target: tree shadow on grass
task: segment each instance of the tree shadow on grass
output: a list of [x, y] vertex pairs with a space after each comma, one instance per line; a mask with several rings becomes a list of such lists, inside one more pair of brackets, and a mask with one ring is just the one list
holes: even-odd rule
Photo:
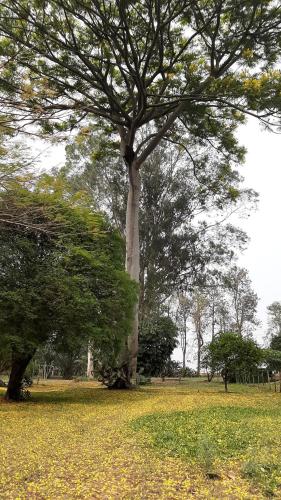
[[62, 390], [39, 391], [33, 392], [31, 387], [31, 399], [30, 399], [24, 403], [25, 405], [34, 404], [50, 404], [54, 405], [61, 404], [68, 404], [99, 405], [103, 406], [112, 405], [120, 405], [124, 403], [135, 403], [146, 399], [151, 398], [151, 394], [148, 394], [141, 389], [123, 390], [108, 390], [107, 388], [99, 387], [78, 387], [74, 388], [69, 388]]
[[[162, 386], [158, 385], [148, 386], [126, 390], [109, 390], [105, 387], [98, 386], [96, 387], [74, 386], [76, 387], [66, 386], [61, 389], [50, 386], [50, 391], [46, 385], [46, 390], [33, 391], [30, 387], [31, 398], [24, 402], [16, 403], [24, 406], [29, 405], [45, 404], [60, 405], [70, 404], [97, 405], [101, 406], [129, 404], [134, 404], [149, 399], [166, 398], [182, 396], [194, 396], [201, 394], [207, 395], [211, 398], [216, 396], [225, 394], [226, 399], [230, 396], [240, 397], [244, 395], [248, 397], [252, 392], [251, 390], [241, 391], [237, 388], [230, 388], [229, 392], [225, 393], [222, 387], [217, 386], [211, 387], [201, 386], [197, 389], [193, 386]], [[5, 390], [0, 389], [0, 402], [4, 401]], [[254, 394], [258, 394], [255, 390]]]

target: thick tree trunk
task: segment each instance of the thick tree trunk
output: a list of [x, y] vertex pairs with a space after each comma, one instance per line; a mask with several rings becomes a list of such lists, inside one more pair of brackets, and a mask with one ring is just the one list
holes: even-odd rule
[[226, 372], [224, 376], [224, 380], [225, 392], [228, 392], [228, 373]]
[[[126, 222], [126, 261], [125, 268], [129, 275], [135, 282], [139, 283], [140, 279], [140, 256], [139, 233], [139, 216], [140, 194], [141, 184], [140, 180], [139, 167], [142, 162], [134, 160], [135, 154], [132, 147], [127, 145], [127, 137], [124, 131], [120, 127], [121, 147], [120, 145], [121, 155], [128, 167], [129, 181], [129, 188], [127, 201]], [[122, 350], [117, 367], [112, 367], [101, 374], [101, 378], [108, 387], [114, 389], [124, 389], [132, 387], [132, 379], [136, 379], [139, 325], [139, 298], [134, 307], [134, 315], [131, 333], [128, 338]]]
[[139, 323], [141, 327], [141, 325], [145, 315], [145, 287], [144, 280], [145, 282], [144, 275], [144, 269], [140, 269], [140, 279], [139, 286], [140, 284], [139, 293]]
[[66, 355], [66, 357], [65, 357], [62, 369], [62, 373], [63, 379], [68, 380], [72, 380], [74, 375], [74, 360], [72, 355]]
[[[129, 167], [129, 190], [127, 203], [126, 226], [126, 269], [131, 278], [139, 284], [140, 262], [139, 231], [139, 216], [140, 194], [140, 176], [138, 168], [133, 162]], [[128, 338], [127, 345], [127, 353], [128, 371], [127, 375], [129, 380], [136, 377], [137, 365], [138, 339], [138, 325], [139, 301], [135, 304], [134, 317], [131, 334]]]
[[225, 392], [228, 392], [229, 373], [228, 369], [224, 369], [221, 371], [221, 375], [223, 379], [224, 384]]
[[5, 396], [6, 400], [16, 401], [20, 401], [22, 397], [22, 382], [25, 371], [34, 354], [24, 355], [20, 355], [18, 354], [13, 357], [11, 370], [7, 390]]

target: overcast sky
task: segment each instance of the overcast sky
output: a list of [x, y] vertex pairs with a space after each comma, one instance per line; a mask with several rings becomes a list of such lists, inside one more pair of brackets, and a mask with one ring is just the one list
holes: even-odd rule
[[245, 184], [258, 192], [260, 197], [257, 211], [251, 213], [250, 217], [239, 221], [239, 226], [245, 230], [251, 239], [248, 248], [240, 258], [238, 263], [248, 269], [255, 289], [260, 299], [258, 313], [262, 324], [256, 333], [259, 340], [263, 337], [267, 327], [267, 320], [266, 307], [275, 300], [281, 301], [281, 190], [281, 170], [280, 166], [281, 160], [280, 156], [281, 136], [262, 130], [258, 122], [254, 119], [250, 119], [247, 125], [240, 128], [239, 135], [240, 142], [247, 148], [246, 162], [241, 170], [245, 179]]

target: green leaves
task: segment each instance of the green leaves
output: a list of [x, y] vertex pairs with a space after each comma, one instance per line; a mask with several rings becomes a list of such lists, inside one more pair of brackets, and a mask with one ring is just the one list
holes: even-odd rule
[[[270, 115], [280, 108], [280, 102], [273, 95], [277, 96], [278, 84], [271, 78], [271, 96], [259, 93], [256, 84], [251, 86], [250, 99], [239, 69], [249, 69], [252, 75], [274, 68], [281, 45], [280, 28], [280, 9], [273, 0], [252, 2], [246, 0], [218, 2], [186, 2], [184, 6], [175, 0], [145, 2], [141, 0], [124, 4], [112, 2], [91, 4], [87, 1], [63, 1], [51, 0], [46, 3], [35, 0], [28, 3], [21, 1], [20, 4], [0, 2], [1, 15], [0, 30], [2, 34], [0, 49], [4, 62], [1, 83], [4, 92], [12, 89], [15, 94], [14, 107], [18, 112], [20, 98], [23, 115], [34, 106], [34, 97], [44, 116], [43, 125], [47, 117], [53, 125], [55, 115], [59, 126], [62, 111], [71, 114], [64, 117], [66, 123], [73, 119], [72, 112], [104, 118], [116, 127], [121, 125], [129, 129], [135, 119], [135, 131], [148, 123], [170, 114], [181, 100], [188, 101], [191, 108], [202, 102], [211, 102], [214, 107], [219, 107], [218, 98], [224, 98], [227, 107], [241, 107], [241, 112], [268, 110]], [[44, 92], [37, 88], [31, 98], [27, 98], [26, 90], [20, 97], [17, 91], [22, 88], [22, 73], [27, 70], [30, 74], [32, 88], [46, 78], [50, 83]]]
[[205, 350], [205, 355], [203, 363], [205, 367], [210, 368], [212, 372], [221, 372], [224, 377], [227, 390], [227, 383], [230, 373], [234, 374], [240, 371], [244, 371], [248, 372], [256, 368], [262, 360], [262, 351], [252, 339], [248, 338], [244, 338], [240, 335], [235, 333], [221, 333], [211, 342], [209, 344]]
[[162, 315], [162, 316], [159, 315], [146, 318], [140, 326], [139, 352], [138, 359], [138, 367], [146, 375], [158, 376], [162, 374], [166, 364], [178, 343], [178, 332], [176, 326], [170, 317]]
[[0, 212], [5, 210], [5, 219], [1, 217], [0, 224], [0, 350], [11, 356], [12, 352], [30, 352], [43, 343], [49, 341], [62, 346], [67, 343], [84, 344], [89, 338], [94, 339], [97, 349], [102, 349], [104, 357], [117, 355], [121, 343], [129, 332], [136, 295], [136, 287], [122, 269], [123, 265], [123, 243], [120, 237], [100, 215], [92, 212], [87, 206], [86, 199], [76, 193], [72, 196], [62, 178], [54, 179], [45, 175], [31, 192], [18, 184], [0, 193]]

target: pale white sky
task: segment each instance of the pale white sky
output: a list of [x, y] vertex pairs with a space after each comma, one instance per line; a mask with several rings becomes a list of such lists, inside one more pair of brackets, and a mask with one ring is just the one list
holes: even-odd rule
[[262, 325], [257, 331], [257, 337], [260, 341], [267, 329], [267, 321], [266, 306], [276, 300], [281, 300], [281, 232], [280, 228], [281, 208], [281, 161], [280, 157], [281, 135], [272, 133], [262, 130], [258, 122], [254, 119], [250, 119], [247, 125], [241, 127], [238, 135], [240, 141], [247, 149], [246, 163], [241, 170], [245, 179], [245, 184], [258, 192], [260, 196], [257, 212], [252, 212], [250, 217], [239, 222], [239, 226], [246, 231], [250, 238], [249, 247], [239, 259], [239, 264], [248, 269], [256, 292], [260, 298], [258, 312]]
[[[256, 333], [257, 340], [261, 341], [266, 331], [267, 324], [266, 306], [276, 300], [281, 300], [281, 230], [280, 226], [281, 214], [281, 160], [280, 156], [281, 136], [262, 130], [257, 120], [250, 118], [247, 124], [240, 128], [238, 135], [240, 142], [247, 148], [246, 162], [241, 168], [241, 172], [245, 179], [245, 185], [259, 192], [260, 198], [257, 210], [252, 212], [249, 217], [233, 221], [248, 233], [250, 240], [248, 248], [239, 259], [239, 265], [246, 267], [249, 271], [253, 286], [260, 299], [259, 303], [258, 314], [261, 324]], [[45, 153], [45, 158], [42, 162], [48, 169], [63, 163], [63, 149], [61, 145], [48, 147]]]

